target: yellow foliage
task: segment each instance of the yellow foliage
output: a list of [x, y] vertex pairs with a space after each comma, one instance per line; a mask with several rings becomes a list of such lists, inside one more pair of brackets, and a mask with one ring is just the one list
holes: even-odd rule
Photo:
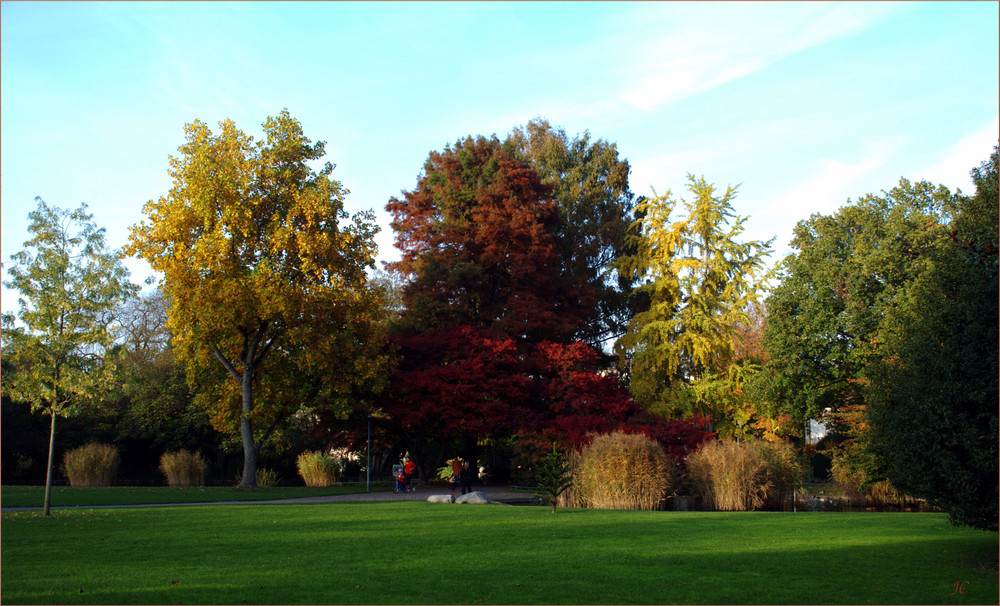
[[[186, 141], [169, 163], [173, 186], [167, 195], [145, 203], [146, 220], [133, 227], [127, 253], [143, 257], [164, 276], [161, 288], [170, 302], [168, 321], [178, 359], [187, 366], [190, 383], [199, 385], [198, 400], [209, 410], [216, 427], [235, 433], [244, 418], [256, 425], [269, 425], [305, 406], [333, 406], [345, 390], [376, 381], [386, 360], [378, 353], [383, 327], [379, 324], [381, 296], [367, 281], [366, 270], [374, 265], [376, 224], [371, 210], [349, 217], [344, 209], [345, 188], [330, 178], [331, 164], [316, 172], [307, 164], [323, 156], [323, 142], [313, 144], [302, 133], [300, 124], [285, 112], [264, 122], [265, 140], [255, 141], [226, 119], [215, 134], [199, 120], [185, 126]], [[240, 379], [246, 372], [253, 377], [250, 407]]]

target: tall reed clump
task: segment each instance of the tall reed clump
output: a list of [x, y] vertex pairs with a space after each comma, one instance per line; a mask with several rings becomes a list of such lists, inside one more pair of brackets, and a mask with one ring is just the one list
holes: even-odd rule
[[166, 477], [169, 486], [173, 487], [192, 486], [204, 486], [207, 464], [201, 454], [182, 449], [175, 452], [167, 452], [162, 455], [160, 460], [159, 469]]
[[831, 463], [830, 478], [841, 487], [848, 498], [849, 504], [853, 506], [866, 506], [883, 507], [899, 504], [905, 500], [906, 495], [897, 490], [888, 480], [882, 480], [875, 482], [867, 482], [868, 474], [841, 452], [835, 454]]
[[109, 445], [92, 442], [65, 453], [63, 462], [70, 486], [109, 486], [113, 485], [119, 465], [119, 460], [117, 448]]
[[341, 468], [336, 459], [324, 453], [317, 451], [308, 451], [300, 454], [297, 458], [298, 472], [308, 487], [324, 487], [334, 485]]
[[610, 434], [596, 436], [588, 447], [582, 451], [573, 474], [577, 497], [584, 506], [603, 509], [653, 510], [658, 508], [676, 483], [678, 475], [676, 466], [660, 445], [644, 435], [615, 432]]
[[281, 480], [280, 476], [277, 471], [271, 470], [267, 468], [257, 468], [255, 475], [255, 479], [257, 487], [262, 488], [269, 488], [277, 486]]
[[688, 474], [696, 488], [711, 508], [724, 511], [748, 511], [762, 508], [766, 506], [780, 508], [786, 495], [801, 482], [805, 472], [805, 463], [790, 444], [762, 442], [738, 442], [727, 439], [708, 443], [687, 459]]

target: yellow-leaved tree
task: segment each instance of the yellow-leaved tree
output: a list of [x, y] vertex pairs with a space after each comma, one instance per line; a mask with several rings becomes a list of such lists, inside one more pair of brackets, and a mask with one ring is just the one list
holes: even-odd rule
[[759, 297], [766, 280], [765, 258], [770, 254], [772, 241], [739, 241], [746, 217], [736, 216], [732, 205], [737, 189], [729, 186], [721, 197], [715, 194], [714, 185], [688, 174], [688, 188], [694, 199], [680, 202], [687, 215], [675, 219], [673, 213], [678, 204], [669, 191], [664, 195], [646, 199], [636, 206], [638, 217], [628, 242], [636, 252], [622, 259], [620, 270], [639, 283], [637, 290], [647, 296], [648, 308], [636, 314], [615, 347], [630, 365], [630, 391], [646, 408], [669, 418], [708, 413], [716, 423], [739, 412], [733, 398], [742, 393], [747, 367], [734, 363], [741, 329], [751, 321], [748, 312]]
[[304, 136], [300, 123], [285, 110], [263, 122], [264, 139], [256, 142], [225, 119], [216, 135], [200, 120], [185, 126], [186, 141], [169, 163], [173, 186], [167, 195], [145, 205], [146, 220], [132, 227], [128, 252], [145, 258], [163, 277], [161, 287], [169, 302], [168, 321], [178, 358], [186, 367], [190, 384], [197, 387], [196, 400], [210, 412], [217, 428], [240, 437], [245, 455], [240, 487], [254, 487], [259, 448], [282, 424], [320, 409], [346, 411], [360, 391], [376, 389], [384, 376], [380, 351], [382, 293], [368, 282], [365, 271], [374, 265], [376, 224], [371, 210], [348, 217], [343, 204], [347, 191], [329, 176], [334, 168], [329, 162], [318, 172], [307, 164], [324, 156], [324, 142], [313, 143]]

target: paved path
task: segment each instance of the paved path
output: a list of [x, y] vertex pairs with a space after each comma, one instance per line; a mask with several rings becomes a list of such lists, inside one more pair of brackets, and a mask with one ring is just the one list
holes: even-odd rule
[[[255, 501], [234, 501], [150, 504], [115, 505], [54, 506], [50, 509], [98, 509], [144, 507], [178, 507], [182, 506], [229, 505], [289, 504], [353, 502], [408, 501], [425, 501], [429, 496], [439, 494], [449, 495], [447, 487], [431, 487], [418, 488], [415, 492], [395, 494], [391, 491], [310, 497], [277, 500]], [[510, 504], [529, 504], [537, 499], [529, 492], [514, 492], [506, 487], [490, 487], [479, 487], [475, 489], [484, 492], [491, 501]], [[40, 511], [43, 507], [3, 507], [2, 512], [27, 511]], [[460, 497], [460, 490], [455, 494]]]

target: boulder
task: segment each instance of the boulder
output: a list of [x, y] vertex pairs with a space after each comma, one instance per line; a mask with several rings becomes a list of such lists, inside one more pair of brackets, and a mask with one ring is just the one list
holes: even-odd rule
[[[459, 504], [486, 504], [491, 503], [490, 499], [481, 491], [474, 491], [464, 495], [456, 495], [454, 498], [454, 503]], [[432, 495], [427, 498], [427, 502], [436, 503], [451, 503], [451, 495]]]
[[470, 504], [487, 504], [491, 502], [489, 498], [481, 491], [474, 491], [461, 496], [456, 496], [455, 503], [457, 504], [461, 503]]

